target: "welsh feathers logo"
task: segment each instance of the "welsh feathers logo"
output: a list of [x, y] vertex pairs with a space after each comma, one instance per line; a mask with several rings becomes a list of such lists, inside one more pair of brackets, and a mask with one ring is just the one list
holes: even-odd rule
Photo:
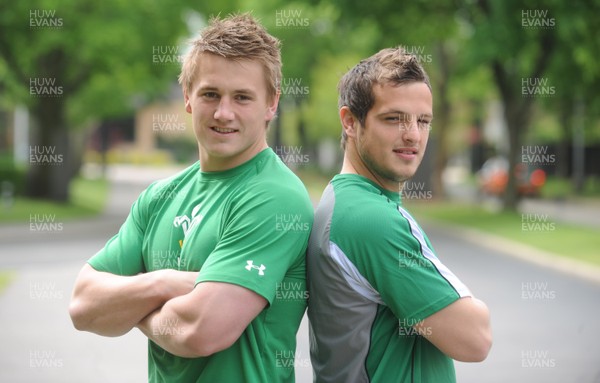
[[202, 204], [198, 204], [198, 205], [194, 207], [191, 214], [191, 219], [186, 215], [179, 216], [175, 217], [174, 221], [173, 223], [175, 227], [180, 227], [183, 229], [184, 239], [190, 231], [196, 226], [200, 223], [203, 217], [199, 212]]

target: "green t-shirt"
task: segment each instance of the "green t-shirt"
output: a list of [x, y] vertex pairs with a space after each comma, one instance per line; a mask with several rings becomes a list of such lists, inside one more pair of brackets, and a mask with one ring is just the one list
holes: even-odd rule
[[423, 337], [417, 334], [413, 326], [461, 297], [469, 296], [470, 292], [446, 266], [435, 256], [432, 246], [420, 227], [401, 205], [400, 194], [387, 191], [368, 179], [354, 174], [335, 175], [326, 189], [316, 210], [313, 229], [310, 237], [307, 260], [309, 294], [308, 313], [311, 328], [311, 359], [317, 382], [364, 382], [441, 383], [456, 382], [453, 361]]
[[118, 233], [88, 263], [97, 270], [122, 275], [130, 275], [168, 268], [189, 271], [200, 271], [197, 282], [216, 281], [240, 285], [264, 297], [270, 303], [250, 324], [236, 342], [226, 350], [201, 358], [183, 358], [174, 356], [149, 340], [149, 382], [293, 382], [296, 336], [306, 305], [305, 251], [313, 220], [313, 211], [307, 191], [301, 182], [280, 160], [271, 149], [266, 149], [247, 162], [235, 168], [220, 172], [201, 172], [198, 162], [171, 178], [151, 184], [132, 206], [130, 214]]

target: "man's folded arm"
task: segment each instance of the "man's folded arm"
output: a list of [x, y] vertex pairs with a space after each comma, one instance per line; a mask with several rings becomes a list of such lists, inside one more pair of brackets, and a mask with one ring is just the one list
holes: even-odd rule
[[489, 311], [485, 303], [475, 298], [465, 297], [456, 301], [425, 319], [414, 326], [417, 331], [448, 356], [458, 361], [467, 362], [482, 362], [487, 356], [492, 344], [492, 336]]
[[170, 300], [163, 306], [146, 317], [138, 324], [138, 328], [150, 339], [169, 352], [182, 357], [205, 357], [229, 347], [238, 339], [250, 323], [266, 306], [268, 302], [265, 298], [255, 292], [235, 284], [216, 282], [200, 282], [191, 293]]
[[171, 298], [188, 293], [192, 290], [198, 273], [172, 270], [162, 270], [130, 276], [122, 276], [96, 270], [87, 263], [80, 272], [76, 280], [69, 308], [69, 313], [75, 328], [105, 336], [120, 336], [130, 331], [141, 320], [151, 312], [161, 306]]

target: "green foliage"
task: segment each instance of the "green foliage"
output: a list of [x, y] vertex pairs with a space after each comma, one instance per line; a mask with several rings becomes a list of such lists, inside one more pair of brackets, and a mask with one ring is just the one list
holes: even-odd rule
[[311, 97], [309, 102], [305, 109], [309, 136], [314, 143], [325, 138], [330, 138], [338, 140], [341, 136], [341, 126], [338, 114], [337, 97], [337, 85], [343, 74], [360, 61], [361, 57], [349, 53], [345, 56], [339, 55], [335, 57], [326, 55], [319, 58], [318, 64], [314, 69], [312, 76]]
[[29, 78], [46, 78], [55, 79], [57, 85], [63, 87], [62, 98], [67, 105], [71, 121], [80, 122], [90, 117], [104, 117], [120, 115], [131, 111], [134, 106], [131, 98], [138, 93], [143, 95], [143, 101], [155, 97], [166, 90], [166, 86], [178, 73], [178, 64], [159, 64], [153, 61], [153, 48], [167, 46], [177, 48], [180, 37], [185, 34], [187, 27], [183, 20], [184, 2], [134, 1], [109, 0], [105, 1], [46, 0], [34, 1], [4, 2], [0, 7], [3, 31], [0, 38], [3, 67], [7, 68], [13, 76], [3, 82], [8, 91], [6, 95], [14, 101], [31, 106], [39, 100], [29, 94]]

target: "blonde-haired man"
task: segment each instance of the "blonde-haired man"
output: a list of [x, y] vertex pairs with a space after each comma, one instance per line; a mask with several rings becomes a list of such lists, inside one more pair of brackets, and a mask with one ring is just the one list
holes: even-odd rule
[[[300, 181], [279, 159], [266, 143], [267, 125], [276, 114], [281, 74], [279, 42], [250, 16], [246, 14], [211, 20], [210, 24], [192, 44], [192, 48], [185, 58], [180, 79], [183, 89], [186, 111], [191, 114], [199, 149], [199, 162], [171, 178], [154, 183], [138, 198], [121, 230], [85, 265], [77, 279], [69, 312], [77, 329], [118, 337], [137, 326], [149, 339], [149, 382], [289, 382], [294, 380], [293, 362], [283, 358], [294, 354], [296, 333], [306, 306], [305, 275], [305, 253], [313, 217], [312, 207], [306, 190]], [[285, 225], [293, 216], [295, 225]]]

